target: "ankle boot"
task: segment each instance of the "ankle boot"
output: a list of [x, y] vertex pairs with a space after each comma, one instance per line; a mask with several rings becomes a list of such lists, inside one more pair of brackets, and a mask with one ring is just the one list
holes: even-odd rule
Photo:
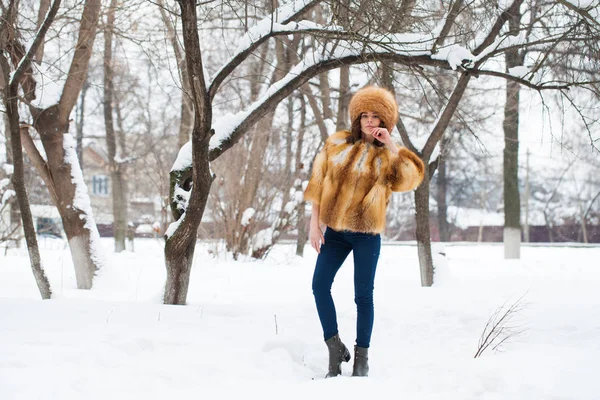
[[328, 372], [325, 378], [333, 377], [337, 376], [341, 374], [341, 363], [350, 361], [351, 356], [349, 351], [347, 348], [341, 341], [339, 334], [337, 334], [329, 339], [325, 341], [329, 352], [329, 363]]
[[368, 376], [369, 367], [368, 364], [368, 348], [364, 348], [355, 346], [355, 354], [353, 370], [352, 376], [360, 376], [364, 377]]

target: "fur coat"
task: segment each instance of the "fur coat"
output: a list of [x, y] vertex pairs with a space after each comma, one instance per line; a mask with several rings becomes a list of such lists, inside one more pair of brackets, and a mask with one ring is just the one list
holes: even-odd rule
[[350, 135], [350, 131], [341, 131], [329, 136], [323, 149], [315, 159], [310, 180], [304, 194], [304, 199], [313, 203], [313, 207], [319, 207], [320, 221], [336, 231], [344, 230], [369, 233], [381, 233], [385, 227], [387, 206], [392, 192], [410, 191], [416, 188], [423, 181], [424, 165], [418, 156], [404, 147], [400, 147], [398, 153], [393, 155], [387, 147], [378, 147], [364, 141], [359, 141], [353, 144], [347, 143], [346, 138]]

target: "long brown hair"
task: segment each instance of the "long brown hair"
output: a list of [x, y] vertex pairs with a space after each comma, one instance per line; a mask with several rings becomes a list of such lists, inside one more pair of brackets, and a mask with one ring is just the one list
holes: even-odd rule
[[[353, 144], [361, 140], [362, 140], [361, 119], [362, 113], [352, 123], [351, 130], [351, 134], [346, 138], [347, 143]], [[385, 146], [386, 145], [377, 139], [374, 139], [373, 145], [379, 147]], [[385, 128], [385, 124], [381, 120], [380, 126]]]

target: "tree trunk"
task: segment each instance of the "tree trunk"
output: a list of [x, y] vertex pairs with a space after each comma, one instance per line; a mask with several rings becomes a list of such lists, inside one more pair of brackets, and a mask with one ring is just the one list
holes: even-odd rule
[[85, 82], [84, 82], [80, 96], [80, 101], [78, 109], [76, 111], [76, 150], [79, 163], [82, 170], [83, 170], [83, 140], [85, 109], [85, 100], [88, 90], [90, 86], [88, 79], [86, 78]]
[[175, 236], [168, 239], [165, 246], [165, 258], [167, 273], [164, 297], [164, 304], [181, 305], [186, 304], [187, 294], [188, 292], [196, 240], [196, 234], [193, 232], [178, 240]]
[[[10, 231], [16, 233], [16, 238], [20, 235], [16, 232], [20, 232], [21, 219], [18, 207], [18, 203], [14, 199], [10, 199], [8, 204], [9, 210], [10, 219], [9, 225]], [[8, 116], [5, 111], [3, 114], [4, 129], [6, 141], [5, 140], [5, 145], [6, 163], [12, 165], [13, 165], [12, 151], [11, 149], [10, 126], [10, 122]], [[16, 242], [19, 246], [20, 239]]]
[[429, 223], [429, 168], [425, 163], [424, 179], [420, 186], [416, 189], [414, 197], [415, 198], [416, 218], [417, 227], [416, 230], [416, 235], [421, 276], [421, 282], [422, 286], [433, 286], [434, 269], [431, 248], [431, 241]]
[[[84, 7], [77, 42], [65, 84], [62, 91], [59, 103], [42, 110], [29, 104], [35, 128], [39, 133], [48, 161], [42, 159], [27, 131], [21, 132], [21, 137], [30, 159], [44, 180], [63, 222], [63, 227], [67, 236], [75, 269], [78, 288], [91, 289], [94, 273], [100, 266], [99, 253], [96, 248], [99, 237], [92, 213], [89, 199], [77, 157], [75, 142], [69, 133], [70, 115], [84, 84], [93, 47], [101, 4], [100, 0], [86, 0]], [[23, 63], [24, 51], [20, 50], [13, 59], [14, 65], [26, 71], [20, 82], [25, 99], [30, 101], [35, 99], [35, 82], [29, 65]], [[24, 48], [16, 40], [12, 45], [13, 49]], [[55, 1], [51, 9], [54, 13], [59, 3]]]
[[48, 159], [46, 164], [52, 181], [49, 189], [54, 192], [57, 208], [61, 217], [70, 248], [76, 275], [78, 289], [91, 289], [95, 271], [101, 267], [96, 248], [99, 235], [93, 217], [87, 191], [76, 155], [75, 144], [68, 131], [68, 126], [60, 126], [60, 122], [56, 118], [56, 105], [41, 112], [34, 125], [39, 134]]
[[437, 179], [437, 199], [436, 199], [438, 211], [438, 227], [441, 242], [448, 242], [451, 240], [450, 229], [447, 217], [447, 188], [448, 184], [447, 177], [447, 165], [445, 160], [446, 148], [448, 145], [448, 140], [445, 136], [440, 143], [440, 152], [437, 171], [438, 172]]
[[[296, 149], [295, 160], [296, 179], [299, 179], [301, 182], [306, 179], [306, 169], [301, 162], [302, 158], [302, 152], [304, 137], [306, 130], [306, 101], [303, 95], [300, 95], [301, 108], [300, 109], [300, 125]], [[304, 248], [308, 239], [308, 234], [307, 230], [308, 224], [308, 219], [306, 216], [306, 201], [302, 201], [298, 203], [297, 210], [298, 219], [297, 217], [296, 228], [298, 234], [296, 248], [296, 255], [302, 257]]]
[[[198, 32], [196, 5], [194, 0], [179, 0], [183, 29], [183, 37], [186, 54], [186, 62], [189, 73], [192, 98], [194, 102], [194, 128], [192, 132], [192, 164], [191, 179], [193, 183], [187, 209], [194, 211], [182, 214], [172, 194], [171, 205], [174, 216], [177, 221], [175, 232], [170, 232], [165, 245], [165, 262], [167, 273], [164, 297], [164, 304], [185, 304], [188, 290], [197, 232], [206, 206], [209, 192], [214, 178], [210, 172], [209, 155], [209, 147], [210, 139], [214, 132], [211, 128], [212, 116], [212, 110], [209, 96], [204, 79], [203, 67]], [[181, 171], [175, 170], [171, 171], [171, 195], [178, 184], [183, 183], [182, 178], [189, 173], [188, 169]]]
[[[504, 238], [504, 251], [506, 259], [520, 259], [521, 228], [520, 221], [520, 200], [518, 175], [519, 127], [519, 97], [520, 85], [516, 82], [507, 80], [503, 127], [505, 143], [503, 168], [504, 176], [504, 207], [505, 215]], [[506, 50], [506, 65], [507, 71], [511, 68], [521, 65], [522, 61], [518, 49]], [[509, 18], [509, 28], [514, 35], [518, 34], [518, 27], [521, 16], [518, 11]]]
[[336, 126], [336, 131], [350, 129], [350, 124], [353, 122], [348, 123], [349, 107], [349, 103], [351, 98], [349, 78], [349, 66], [341, 66], [340, 69], [340, 78], [339, 97], [337, 117]]
[[11, 144], [12, 159], [14, 168], [12, 180], [20, 210], [21, 218], [30, 260], [30, 264], [42, 299], [50, 299], [52, 294], [49, 282], [42, 267], [34, 224], [24, 180], [24, 167], [19, 124], [19, 114], [17, 101], [18, 91], [18, 80], [15, 80], [13, 84], [9, 84], [10, 68], [8, 61], [4, 55], [0, 52], [0, 64], [5, 83], [4, 98], [4, 103], [10, 128], [10, 135], [6, 131], [6, 137], [10, 136]]
[[[349, 129], [353, 121], [348, 122], [349, 110], [349, 103], [351, 98], [349, 74], [350, 67], [346, 65], [341, 65], [339, 73], [339, 98], [337, 111], [336, 130], [337, 131]], [[338, 4], [339, 8], [338, 23], [343, 27], [350, 30], [353, 28], [350, 24], [349, 13], [349, 9], [351, 4], [351, 0], [343, 0]]]
[[177, 36], [176, 31], [165, 8], [163, 0], [158, 0], [159, 10], [161, 14], [161, 18], [167, 30], [167, 36], [171, 43], [175, 56], [180, 75], [180, 79], [182, 86], [182, 94], [181, 109], [180, 124], [178, 138], [178, 146], [181, 147], [187, 143], [190, 139], [190, 135], [193, 127], [193, 103], [191, 98], [189, 78], [185, 57], [182, 52]]
[[[246, 254], [250, 246], [251, 235], [257, 231], [254, 229], [243, 229], [241, 224], [243, 215], [246, 210], [254, 205], [259, 186], [262, 181], [265, 156], [272, 133], [272, 128], [276, 110], [275, 108], [267, 113], [258, 123], [255, 128], [252, 137], [252, 141], [247, 163], [243, 176], [243, 189], [240, 194], [235, 217], [235, 223], [230, 226], [236, 231], [228, 233], [227, 237], [233, 239], [234, 243], [229, 244], [235, 258], [240, 254]], [[278, 40], [275, 45], [277, 65], [270, 79], [271, 85], [284, 77], [291, 67], [284, 54], [285, 49], [282, 42]], [[254, 82], [250, 85], [258, 88], [260, 75], [254, 77]], [[262, 59], [259, 64], [266, 64], [266, 60]], [[260, 65], [259, 69], [263, 69], [265, 67]], [[289, 194], [285, 192], [284, 197]], [[283, 205], [287, 202], [285, 198]]]
[[263, 165], [274, 118], [275, 111], [274, 110], [257, 123], [253, 134], [249, 157], [243, 177], [243, 184], [238, 203], [235, 218], [235, 223], [231, 227], [237, 231], [227, 236], [235, 240], [231, 249], [235, 258], [239, 254], [247, 254], [250, 239], [249, 235], [251, 230], [243, 230], [241, 225], [244, 212], [253, 205], [259, 185], [263, 176]]
[[124, 164], [116, 159], [117, 153], [116, 136], [113, 121], [113, 113], [114, 91], [112, 63], [112, 40], [116, 6], [117, 0], [111, 0], [107, 15], [107, 20], [104, 30], [104, 98], [103, 102], [104, 116], [110, 173], [111, 174], [113, 217], [113, 230], [115, 245], [115, 252], [122, 252], [126, 249], [127, 221], [126, 181], [124, 179]]
[[[434, 174], [437, 167], [437, 162], [429, 164], [430, 158], [437, 144], [441, 139], [453, 116], [467, 87], [470, 78], [470, 74], [463, 74], [457, 82], [443, 109], [439, 115], [436, 123], [426, 142], [420, 155], [425, 165], [424, 176], [423, 183], [415, 190], [415, 201], [417, 225], [417, 240], [422, 286], [430, 286], [433, 284], [434, 270], [431, 251], [431, 241], [429, 227], [429, 187], [431, 176]], [[397, 126], [399, 129], [405, 145], [411, 149], [415, 149], [400, 118]]]
[[[50, 0], [40, 0], [40, 5], [38, 11], [37, 24], [36, 29], [39, 29], [43, 22], [50, 7]], [[40, 66], [43, 60], [44, 48], [44, 40], [40, 44], [34, 57], [34, 61]]]

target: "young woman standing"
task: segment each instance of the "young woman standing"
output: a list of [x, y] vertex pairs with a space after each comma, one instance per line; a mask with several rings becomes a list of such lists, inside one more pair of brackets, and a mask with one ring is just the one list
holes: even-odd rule
[[[354, 282], [357, 319], [355, 356], [352, 376], [368, 376], [368, 355], [374, 318], [373, 294], [375, 273], [381, 246], [380, 233], [385, 229], [386, 209], [392, 192], [414, 190], [423, 180], [424, 165], [417, 155], [393, 142], [390, 133], [397, 122], [398, 106], [392, 93], [382, 88], [370, 86], [357, 91], [350, 101], [349, 110], [352, 127], [350, 131], [337, 132], [329, 137], [324, 147], [314, 161], [311, 178], [304, 194], [305, 200], [312, 202], [312, 213], [309, 236], [310, 244], [319, 253], [313, 277], [312, 288], [329, 355], [328, 378], [341, 374], [341, 363], [350, 361], [350, 352], [340, 340], [334, 303], [331, 294], [331, 289], [335, 275], [348, 255], [352, 250], [354, 259]], [[324, 235], [320, 224], [327, 226]]]

